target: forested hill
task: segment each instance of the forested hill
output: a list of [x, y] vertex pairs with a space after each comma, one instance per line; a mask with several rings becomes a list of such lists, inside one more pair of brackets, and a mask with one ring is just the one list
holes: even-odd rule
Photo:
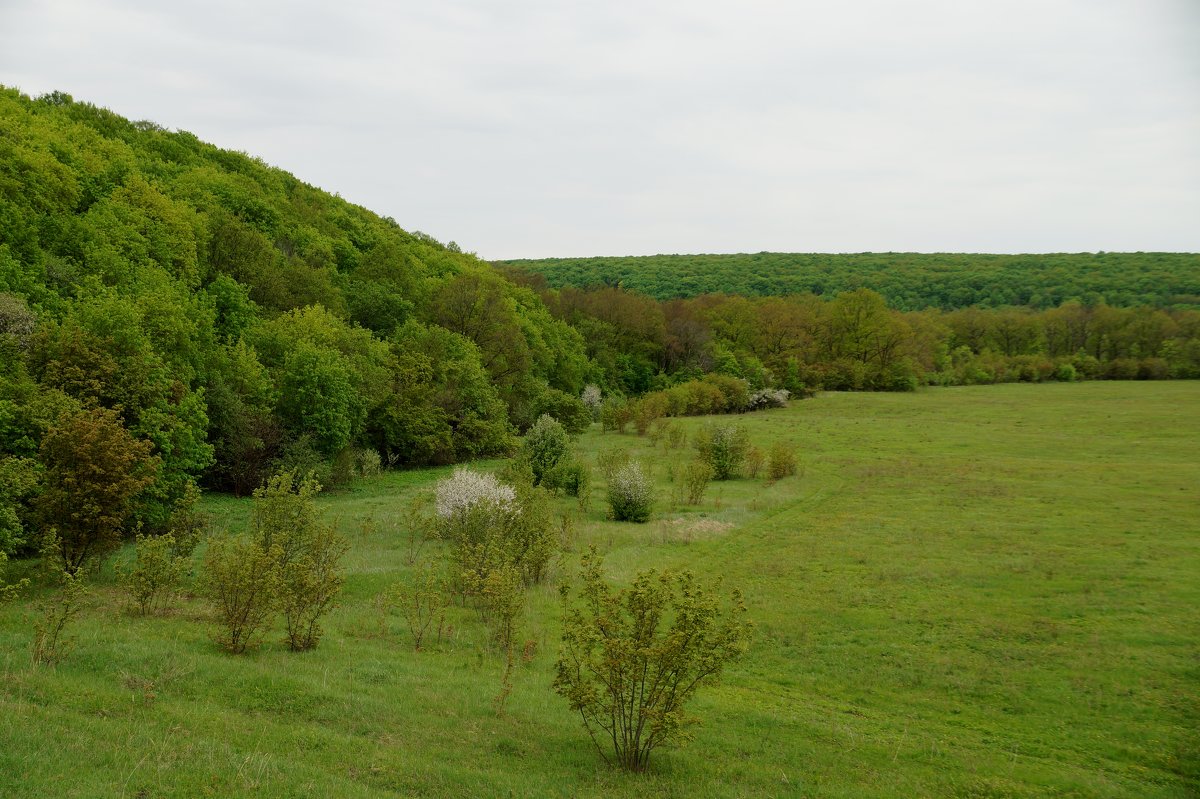
[[47, 432], [71, 419], [86, 425], [118, 423], [136, 439], [151, 442], [158, 462], [154, 497], [142, 505], [142, 521], [156, 530], [198, 477], [215, 487], [247, 491], [275, 469], [319, 467], [346, 475], [380, 460], [397, 464], [443, 463], [509, 451], [513, 435], [546, 411], [561, 417], [583, 407], [578, 398], [590, 369], [581, 335], [552, 316], [536, 293], [503, 279], [487, 264], [316, 188], [252, 157], [206, 144], [190, 133], [130, 120], [57, 92], [37, 99], [0, 87], [0, 472], [0, 512], [15, 489], [5, 476], [33, 470]]
[[1102, 302], [1116, 307], [1200, 308], [1200, 253], [1123, 253], [1016, 255], [887, 253], [830, 254], [764, 252], [755, 254], [569, 258], [499, 261], [495, 263], [544, 276], [551, 288], [618, 286], [663, 300], [719, 293], [747, 296], [781, 296], [806, 293], [829, 295], [865, 287], [881, 293], [891, 307], [904, 310], [1021, 306], [1047, 310], [1072, 299], [1091, 306]]

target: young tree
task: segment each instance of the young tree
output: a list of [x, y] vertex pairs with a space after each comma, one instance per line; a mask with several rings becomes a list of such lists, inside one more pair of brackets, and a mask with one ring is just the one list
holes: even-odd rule
[[607, 762], [610, 747], [616, 763], [631, 771], [644, 771], [651, 753], [656, 747], [688, 739], [688, 727], [698, 720], [684, 713], [684, 706], [702, 685], [716, 681], [725, 665], [737, 659], [747, 648], [751, 628], [740, 593], [733, 592], [730, 605], [723, 609], [713, 590], [701, 586], [690, 572], [640, 572], [629, 589], [614, 592], [601, 575], [602, 560], [594, 548], [582, 558], [580, 604], [568, 610], [564, 624], [563, 645], [556, 666], [555, 689], [580, 714], [586, 730]]
[[255, 491], [251, 526], [256, 543], [263, 552], [277, 552], [275, 563], [280, 581], [279, 606], [285, 618], [289, 646], [294, 652], [315, 648], [321, 636], [320, 620], [334, 605], [344, 580], [339, 561], [348, 548], [348, 542], [336, 533], [331, 525], [322, 522], [314, 498], [321, 486], [310, 476], [298, 481], [293, 472], [284, 472], [269, 479], [266, 485]]
[[155, 481], [160, 459], [151, 454], [152, 445], [146, 441], [137, 440], [125, 430], [114, 411], [94, 408], [61, 418], [56, 427], [47, 432], [40, 449], [40, 459], [45, 468], [43, 487], [35, 505], [42, 527], [57, 530], [59, 541], [57, 549], [64, 570], [73, 575], [90, 559], [102, 560], [120, 544], [124, 524], [132, 512], [134, 499]]
[[528, 431], [520, 454], [529, 464], [532, 470], [534, 485], [540, 485], [551, 470], [566, 456], [570, 443], [570, 438], [561, 424], [551, 416], [543, 413]]

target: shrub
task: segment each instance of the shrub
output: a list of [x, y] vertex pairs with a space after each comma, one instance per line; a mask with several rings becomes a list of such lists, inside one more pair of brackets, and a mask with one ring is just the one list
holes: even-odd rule
[[699, 458], [712, 467], [714, 480], [726, 480], [737, 476], [742, 466], [749, 444], [748, 434], [744, 427], [737, 425], [721, 425], [707, 424], [696, 433], [695, 444]]
[[589, 469], [582, 461], [575, 459], [558, 463], [545, 477], [542, 483], [543, 487], [555, 491], [559, 491], [568, 496], [578, 497], [587, 492], [591, 478]]
[[11, 601], [16, 599], [21, 589], [28, 585], [29, 579], [23, 579], [13, 584], [4, 583], [4, 573], [6, 569], [8, 558], [7, 554], [0, 550], [0, 602]]
[[653, 424], [667, 413], [668, 405], [666, 395], [662, 392], [655, 392], [645, 395], [632, 404], [632, 413], [634, 425], [639, 436], [645, 436]]
[[764, 388], [750, 394], [747, 403], [747, 410], [753, 411], [771, 408], [784, 408], [791, 394], [787, 389], [768, 389]]
[[593, 420], [599, 420], [600, 412], [602, 405], [602, 395], [601, 390], [596, 384], [589, 384], [584, 387], [581, 396], [581, 400], [591, 413]]
[[761, 449], [751, 445], [747, 449], [744, 461], [744, 469], [746, 476], [752, 479], [757, 478], [763, 467], [766, 457]]
[[593, 412], [581, 399], [556, 389], [548, 389], [539, 399], [536, 406], [539, 415], [548, 415], [557, 420], [570, 435], [577, 435], [587, 430], [593, 421]]
[[31, 649], [32, 662], [36, 665], [55, 665], [63, 660], [74, 646], [74, 639], [66, 635], [67, 629], [82, 610], [89, 592], [85, 584], [83, 570], [78, 568], [75, 572], [65, 571], [57, 573], [61, 582], [60, 589], [40, 605], [40, 615], [35, 623], [34, 636]]
[[688, 739], [688, 726], [696, 722], [683, 708], [701, 686], [715, 682], [726, 665], [740, 657], [747, 647], [751, 626], [744, 620], [745, 608], [739, 593], [734, 591], [728, 608], [723, 609], [714, 591], [699, 585], [690, 572], [640, 572], [629, 589], [614, 592], [601, 576], [601, 560], [594, 549], [582, 558], [580, 604], [567, 611], [553, 686], [581, 716], [585, 729], [607, 762], [610, 753], [617, 764], [631, 771], [644, 771], [653, 749]]
[[750, 394], [748, 383], [741, 378], [723, 374], [712, 373], [704, 376], [703, 382], [714, 387], [719, 391], [721, 396], [718, 410], [728, 413], [736, 413], [743, 412], [747, 408]]
[[771, 480], [775, 480], [795, 474], [797, 470], [797, 459], [793, 450], [780, 442], [775, 442], [770, 449], [768, 459], [768, 474]]
[[435, 510], [442, 523], [453, 525], [457, 517], [463, 516], [479, 508], [488, 508], [498, 510], [506, 510], [512, 506], [515, 501], [515, 492], [511, 486], [503, 484], [493, 475], [460, 467], [455, 469], [451, 477], [438, 481], [435, 490]]
[[1054, 372], [1054, 379], [1063, 382], [1074, 382], [1077, 378], [1077, 372], [1074, 366], [1068, 362], [1063, 362], [1058, 365]]
[[415, 570], [411, 583], [396, 586], [390, 598], [393, 605], [398, 605], [412, 636], [415, 650], [420, 651], [424, 640], [435, 619], [441, 619], [448, 602], [443, 578], [428, 564], [423, 564]]
[[618, 470], [629, 462], [630, 458], [628, 451], [617, 448], [612, 449], [602, 450], [597, 454], [597, 465], [601, 473], [606, 481], [611, 481]]
[[689, 505], [696, 505], [701, 503], [704, 494], [713, 476], [713, 470], [709, 464], [700, 460], [695, 460], [684, 466], [683, 477], [687, 493], [687, 501]]
[[515, 566], [527, 583], [539, 582], [557, 547], [555, 532], [552, 528], [547, 491], [523, 481], [515, 487], [502, 484], [492, 476], [458, 468], [453, 476], [437, 483], [438, 534], [450, 542], [460, 588], [465, 594], [480, 595], [490, 572], [506, 563]]
[[637, 461], [631, 461], [615, 472], [608, 485], [608, 498], [613, 517], [616, 521], [646, 522], [649, 518], [653, 500], [651, 482], [643, 467]]
[[551, 416], [543, 414], [527, 432], [519, 457], [528, 463], [533, 473], [533, 485], [540, 485], [550, 471], [564, 458], [570, 445], [570, 440], [563, 426]]
[[282, 587], [278, 564], [283, 554], [280, 546], [264, 549], [258, 541], [220, 537], [210, 540], [201, 572], [199, 586], [200, 592], [214, 607], [218, 629], [213, 638], [221, 647], [234, 654], [239, 654], [257, 645], [277, 606], [277, 597]]
[[603, 431], [614, 431], [620, 433], [624, 433], [627, 426], [632, 419], [632, 405], [622, 398], [610, 397], [601, 407], [601, 422]]
[[284, 616], [289, 647], [295, 652], [316, 647], [321, 634], [319, 619], [333, 607], [344, 581], [338, 565], [349, 545], [331, 526], [321, 521], [314, 497], [322, 488], [311, 475], [298, 482], [293, 472], [284, 472], [269, 479], [266, 485], [255, 491], [250, 528], [261, 551], [278, 553], [276, 564], [280, 583], [279, 608]]
[[174, 535], [146, 536], [139, 534], [136, 539], [134, 562], [121, 575], [141, 614], [146, 615], [157, 612], [169, 598], [187, 572], [189, 564], [189, 557], [176, 554], [178, 547]]
[[320, 525], [313, 529], [305, 542], [300, 554], [281, 566], [280, 576], [282, 587], [280, 605], [284, 618], [289, 648], [295, 652], [316, 648], [322, 633], [319, 619], [334, 607], [344, 581], [339, 562], [350, 545], [329, 525]]

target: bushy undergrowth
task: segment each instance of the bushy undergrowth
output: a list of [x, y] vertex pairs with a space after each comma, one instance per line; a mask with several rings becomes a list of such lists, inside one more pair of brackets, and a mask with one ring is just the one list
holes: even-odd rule
[[723, 425], [710, 423], [704, 425], [696, 432], [694, 442], [699, 459], [711, 466], [714, 480], [727, 480], [739, 476], [750, 446], [748, 434], [745, 428], [739, 425]]

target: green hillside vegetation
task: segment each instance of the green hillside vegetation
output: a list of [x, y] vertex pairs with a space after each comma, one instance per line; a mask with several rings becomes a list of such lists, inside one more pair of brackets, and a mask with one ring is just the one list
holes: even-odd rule
[[[417, 650], [405, 615], [385, 598], [410, 595], [453, 550], [441, 540], [409, 542], [409, 498], [429, 494], [450, 469], [392, 471], [318, 500], [320, 512], [349, 542], [341, 604], [324, 620], [325, 638], [310, 653], [289, 652], [282, 618], [275, 618], [252, 654], [227, 655], [210, 639], [213, 625], [188, 576], [161, 612], [143, 616], [111, 567], [94, 579], [90, 601], [71, 629], [75, 648], [53, 669], [29, 665], [31, 606], [52, 595], [42, 581], [0, 611], [0, 793], [9, 799], [79, 796], [782, 797], [933, 796], [1182, 799], [1200, 792], [1200, 744], [1196, 724], [1200, 552], [1195, 548], [1200, 382], [980, 386], [895, 394], [834, 394], [737, 419], [756, 449], [782, 444], [798, 456], [797, 474], [772, 481], [765, 472], [709, 484], [699, 501], [688, 501], [684, 481], [695, 434], [729, 417], [672, 421], [683, 441], [590, 430], [572, 446], [596, 482], [590, 505], [561, 494], [549, 500], [555, 528], [563, 516], [573, 519], [549, 576], [526, 592], [508, 698], [496, 713], [507, 662], [487, 620], [456, 594]], [[646, 772], [632, 775], [604, 765], [579, 719], [551, 689], [565, 611], [557, 586], [576, 590], [580, 555], [594, 543], [604, 555], [603, 578], [623, 588], [644, 568], [688, 567], [703, 583], [722, 576], [725, 589], [742, 588], [754, 631], [748, 652], [686, 708], [702, 720], [689, 744], [654, 752]], [[648, 524], [607, 521], [603, 469], [624, 452], [649, 472], [653, 504]], [[249, 529], [252, 500], [210, 494], [201, 504], [218, 528]], [[495, 460], [476, 467], [504, 473], [506, 464]]]
[[137, 502], [136, 519], [157, 533], [197, 478], [209, 487], [247, 493], [278, 467], [316, 468], [327, 485], [383, 465], [445, 463], [508, 452], [516, 434], [544, 411], [581, 413], [578, 397], [590, 372], [580, 334], [550, 315], [534, 293], [505, 280], [477, 259], [317, 189], [244, 154], [217, 149], [188, 133], [137, 122], [58, 93], [35, 99], [4, 89], [0, 99], [0, 456], [36, 460], [45, 435], [64, 418], [111, 410], [137, 439], [151, 442], [158, 465], [153, 489]]
[[967, 254], [874, 253], [840, 254], [762, 252], [751, 254], [522, 259], [495, 263], [543, 275], [551, 287], [621, 287], [663, 300], [718, 293], [747, 296], [832, 295], [860, 288], [875, 290], [894, 308], [905, 310], [1019, 306], [1045, 310], [1073, 300], [1088, 305], [1103, 303], [1116, 307], [1200, 308], [1200, 254], [1191, 253]]

